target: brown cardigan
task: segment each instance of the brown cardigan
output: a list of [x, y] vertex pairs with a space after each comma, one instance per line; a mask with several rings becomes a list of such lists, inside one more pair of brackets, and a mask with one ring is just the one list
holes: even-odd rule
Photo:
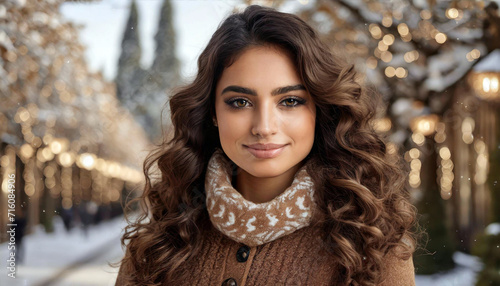
[[[322, 247], [322, 242], [317, 230], [309, 225], [290, 234], [265, 244], [254, 247], [248, 247], [229, 238], [213, 227], [209, 235], [207, 235], [198, 258], [193, 259], [184, 266], [190, 275], [183, 285], [236, 285], [240, 286], [247, 285], [328, 285], [328, 280], [333, 271], [328, 257]], [[386, 280], [380, 285], [389, 286], [408, 286], [415, 285], [414, 270], [412, 259], [402, 260], [389, 253], [383, 267], [383, 276]], [[124, 285], [121, 281], [122, 274], [125, 270], [121, 268], [115, 285]]]

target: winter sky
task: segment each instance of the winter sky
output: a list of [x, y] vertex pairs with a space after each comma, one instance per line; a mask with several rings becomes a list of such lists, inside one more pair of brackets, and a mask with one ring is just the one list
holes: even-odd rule
[[[82, 2], [67, 2], [62, 4], [60, 10], [64, 17], [77, 24], [83, 24], [80, 35], [80, 40], [87, 48], [85, 55], [90, 69], [94, 71], [102, 70], [106, 79], [113, 80], [115, 76], [123, 34], [128, 17], [131, 0], [102, 0], [88, 3]], [[242, 0], [171, 0], [173, 8], [173, 24], [177, 34], [176, 52], [181, 64], [181, 73], [184, 78], [190, 78], [195, 75], [197, 58], [222, 20], [229, 15], [235, 8], [240, 9], [245, 7]], [[142, 51], [142, 57], [141, 62], [144, 68], [149, 67], [153, 61], [155, 45], [154, 38], [159, 20], [159, 14], [163, 0], [136, 0], [139, 20], [139, 29]], [[294, 12], [302, 5], [311, 5], [313, 1], [299, 0], [288, 0], [279, 10], [287, 12]]]

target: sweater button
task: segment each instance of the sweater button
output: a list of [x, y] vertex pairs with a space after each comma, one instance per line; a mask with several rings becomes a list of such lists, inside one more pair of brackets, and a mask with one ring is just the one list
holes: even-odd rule
[[246, 262], [249, 256], [250, 250], [251, 249], [247, 246], [245, 245], [241, 247], [240, 247], [237, 252], [236, 257], [238, 262]]
[[229, 278], [225, 280], [224, 280], [222, 284], [222, 286], [237, 286], [237, 283], [235, 279], [233, 278]]

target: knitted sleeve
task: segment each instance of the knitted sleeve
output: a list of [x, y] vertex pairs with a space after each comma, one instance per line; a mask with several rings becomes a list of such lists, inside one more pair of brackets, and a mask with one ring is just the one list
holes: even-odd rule
[[391, 251], [387, 256], [386, 260], [382, 268], [382, 276], [384, 280], [380, 286], [415, 286], [415, 273], [412, 256], [411, 258], [405, 260], [398, 257]]

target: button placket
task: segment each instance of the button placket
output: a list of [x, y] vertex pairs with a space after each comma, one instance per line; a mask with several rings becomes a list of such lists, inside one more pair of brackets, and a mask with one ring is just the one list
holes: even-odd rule
[[251, 267], [254, 255], [256, 250], [255, 247], [250, 247], [244, 244], [240, 243], [234, 243], [229, 249], [229, 251], [226, 255], [226, 261], [222, 276], [220, 281], [224, 281], [222, 285], [238, 285], [242, 286], [246, 284], [247, 276]]
[[229, 278], [227, 279], [222, 282], [222, 286], [237, 286], [237, 283], [235, 279], [233, 278]]
[[244, 245], [243, 246], [239, 248], [236, 254], [237, 261], [242, 263], [247, 261], [250, 253], [250, 249], [248, 246]]

